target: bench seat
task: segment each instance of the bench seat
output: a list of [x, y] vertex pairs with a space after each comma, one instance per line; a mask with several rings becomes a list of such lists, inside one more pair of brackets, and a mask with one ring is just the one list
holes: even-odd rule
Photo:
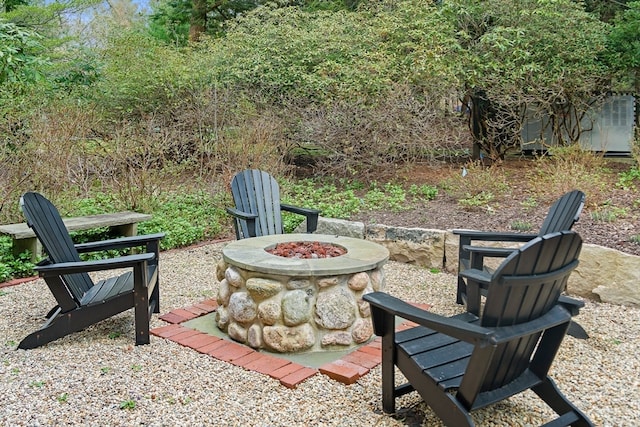
[[[64, 218], [63, 221], [68, 231], [78, 231], [104, 227], [109, 227], [111, 233], [115, 235], [127, 236], [133, 236], [137, 235], [137, 223], [152, 219], [152, 215], [126, 211], [124, 212], [112, 213], [75, 217]], [[12, 250], [15, 256], [17, 256], [26, 250], [30, 250], [32, 254], [32, 260], [36, 261], [38, 257], [42, 254], [42, 248], [32, 229], [25, 223], [0, 225], [0, 233], [8, 235], [13, 239], [12, 246]]]

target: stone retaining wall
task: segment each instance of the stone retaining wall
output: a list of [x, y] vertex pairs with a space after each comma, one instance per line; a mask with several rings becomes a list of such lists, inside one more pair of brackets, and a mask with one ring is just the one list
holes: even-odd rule
[[[367, 239], [385, 246], [389, 251], [391, 260], [414, 264], [455, 274], [457, 270], [458, 256], [458, 237], [449, 230], [393, 227], [382, 225], [365, 225], [360, 222], [353, 222], [320, 217], [317, 233], [340, 235]], [[569, 294], [580, 296], [594, 300], [617, 304], [640, 306], [640, 257], [597, 245], [584, 244], [580, 257], [580, 264], [570, 277], [567, 290]], [[495, 260], [498, 265], [500, 260]]]

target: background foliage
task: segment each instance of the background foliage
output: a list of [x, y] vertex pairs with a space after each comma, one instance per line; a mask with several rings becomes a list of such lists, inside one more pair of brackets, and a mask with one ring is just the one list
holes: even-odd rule
[[[27, 0], [2, 3], [0, 17], [0, 223], [23, 221], [16, 202], [23, 191], [42, 191], [69, 215], [85, 212], [74, 201], [89, 200], [103, 211], [128, 209], [149, 212], [181, 211], [181, 203], [214, 212], [224, 201], [231, 175], [247, 166], [265, 169], [282, 178], [300, 169], [309, 174], [367, 182], [390, 176], [404, 163], [469, 156], [473, 142], [495, 161], [519, 145], [519, 131], [528, 108], [534, 105], [536, 113], [557, 116], [569, 110], [578, 115], [610, 89], [638, 91], [638, 2], [547, 0], [448, 0], [430, 3], [419, 0], [329, 0], [229, 1], [153, 0], [148, 14], [140, 14], [129, 0], [104, 3], [92, 0], [40, 2]], [[212, 213], [215, 221], [202, 224], [189, 214], [179, 221], [192, 224], [166, 245], [178, 246], [218, 234], [224, 219]], [[572, 145], [581, 129], [573, 129], [561, 144]], [[113, 201], [106, 206], [97, 201], [106, 193]], [[149, 227], [169, 227], [169, 218]], [[567, 134], [557, 122], [557, 135]], [[170, 227], [181, 228], [178, 219]], [[197, 41], [192, 36], [199, 27]]]

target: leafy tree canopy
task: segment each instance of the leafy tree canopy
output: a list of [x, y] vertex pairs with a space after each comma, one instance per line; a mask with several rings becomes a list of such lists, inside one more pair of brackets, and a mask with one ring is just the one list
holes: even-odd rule
[[[524, 105], [535, 106], [538, 113], [564, 115], [556, 109], [571, 106], [579, 117], [587, 110], [593, 95], [607, 91], [610, 74], [606, 65], [601, 58], [606, 49], [608, 26], [592, 14], [585, 11], [581, 4], [570, 0], [520, 0], [516, 2], [509, 0], [491, 0], [480, 2], [469, 0], [453, 0], [443, 3], [443, 12], [456, 28], [457, 40], [465, 52], [457, 57], [464, 63], [460, 78], [470, 98], [473, 111], [473, 133], [477, 143], [493, 157], [500, 157], [511, 148], [518, 145]], [[558, 127], [555, 134], [560, 142], [564, 141], [565, 130]], [[572, 143], [578, 135], [570, 131]]]
[[199, 27], [205, 34], [216, 37], [223, 35], [228, 22], [237, 18], [258, 7], [265, 5], [272, 7], [299, 7], [308, 12], [328, 11], [335, 12], [342, 10], [355, 10], [362, 1], [357, 0], [222, 0], [157, 0], [151, 4], [152, 12], [149, 18], [149, 30], [151, 35], [163, 41], [180, 45], [186, 44], [193, 32], [195, 27]]
[[609, 61], [612, 68], [617, 72], [619, 79], [620, 90], [633, 90], [637, 93], [640, 93], [640, 1], [628, 3], [628, 8], [618, 14], [613, 22], [613, 27], [609, 37], [608, 49]]
[[22, 85], [35, 82], [42, 77], [42, 68], [49, 62], [42, 55], [44, 48], [41, 42], [42, 36], [35, 32], [30, 30], [21, 28], [13, 23], [0, 21], [0, 85], [6, 86], [15, 85]]
[[389, 8], [382, 2], [374, 2], [355, 13], [344, 10], [336, 12], [309, 12], [297, 7], [274, 8], [262, 7], [247, 14], [231, 24], [223, 39], [209, 41], [202, 46], [214, 63], [203, 67], [219, 71], [218, 80], [229, 84], [250, 86], [274, 94], [285, 94], [299, 98], [315, 99], [324, 102], [341, 97], [354, 99], [380, 95], [391, 89], [395, 83], [409, 83], [416, 86], [431, 85], [450, 89], [455, 83], [455, 75], [449, 68], [455, 64], [449, 52], [456, 48], [452, 38], [452, 33], [434, 12], [434, 8], [417, 1], [396, 2]]

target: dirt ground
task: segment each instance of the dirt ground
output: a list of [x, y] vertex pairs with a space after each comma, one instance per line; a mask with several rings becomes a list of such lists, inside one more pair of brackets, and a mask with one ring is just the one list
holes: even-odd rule
[[[536, 232], [543, 221], [550, 206], [560, 194], [545, 194], [543, 189], [530, 189], [529, 178], [534, 164], [531, 160], [506, 160], [500, 167], [507, 169], [510, 184], [509, 190], [492, 204], [490, 209], [485, 208], [465, 209], [455, 200], [440, 189], [435, 200], [419, 203], [415, 208], [404, 211], [384, 211], [362, 212], [350, 219], [364, 222], [368, 224], [376, 223], [396, 226], [441, 229], [461, 228], [500, 231], [514, 231], [511, 226], [516, 221], [526, 221], [532, 225], [530, 232]], [[640, 236], [640, 194], [636, 191], [619, 189], [617, 185], [618, 177], [617, 172], [629, 169], [629, 162], [612, 161], [608, 162], [612, 170], [607, 188], [609, 205], [615, 207], [616, 216], [606, 221], [598, 218], [596, 212], [603, 207], [590, 203], [589, 192], [581, 188], [586, 194], [587, 203], [574, 230], [580, 233], [586, 243], [601, 245], [635, 255], [640, 255], [640, 244], [633, 241]], [[400, 173], [401, 177], [409, 184], [429, 184], [438, 187], [444, 177], [451, 173], [453, 167], [462, 170], [462, 166], [444, 164], [439, 166], [429, 165], [417, 165]], [[522, 203], [532, 194], [537, 194], [537, 199], [541, 201], [534, 207]]]

